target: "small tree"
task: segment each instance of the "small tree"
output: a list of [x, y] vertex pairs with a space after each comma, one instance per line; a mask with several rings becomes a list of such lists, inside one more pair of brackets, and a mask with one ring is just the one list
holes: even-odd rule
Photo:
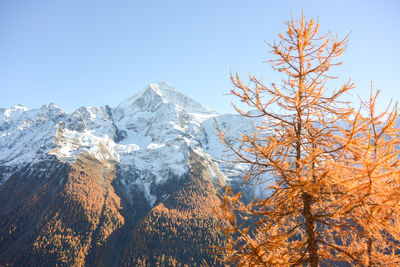
[[[350, 107], [349, 103], [340, 101], [340, 97], [353, 88], [353, 84], [349, 82], [330, 94], [325, 87], [326, 81], [334, 77], [329, 76], [328, 71], [331, 67], [341, 63], [333, 61], [342, 54], [346, 46], [346, 39], [338, 40], [327, 35], [318, 37], [319, 24], [312, 19], [308, 21], [303, 17], [298, 21], [292, 20], [285, 23], [287, 27], [286, 33], [279, 35], [280, 41], [271, 45], [272, 53], [277, 58], [269, 61], [273, 68], [288, 76], [279, 87], [274, 82], [268, 87], [255, 77], [250, 76], [248, 85], [243, 84], [238, 75], [230, 77], [235, 87], [231, 92], [250, 107], [255, 108], [257, 112], [248, 113], [235, 106], [236, 110], [245, 117], [262, 116], [266, 119], [251, 136], [243, 134], [238, 147], [233, 147], [221, 131], [221, 138], [236, 155], [239, 162], [250, 164], [251, 168], [244, 178], [245, 182], [270, 179], [268, 197], [258, 198], [249, 203], [242, 203], [241, 193], [234, 194], [227, 187], [219, 212], [220, 216], [226, 223], [224, 229], [229, 238], [228, 245], [224, 248], [226, 261], [239, 265], [282, 265], [286, 266], [307, 264], [311, 266], [318, 266], [320, 262], [329, 263], [343, 261], [355, 263], [366, 262], [361, 259], [362, 249], [355, 244], [361, 239], [375, 240], [376, 236], [372, 236], [372, 229], [365, 227], [368, 221], [351, 218], [363, 209], [357, 207], [366, 194], [353, 202], [351, 179], [360, 179], [361, 167], [356, 176], [350, 171], [364, 162], [346, 161], [359, 145], [364, 147], [365, 143], [361, 142], [360, 132], [367, 131], [368, 124], [376, 120], [374, 115], [368, 121]], [[375, 246], [375, 252], [384, 247]], [[390, 235], [393, 231], [388, 230], [384, 232]]]

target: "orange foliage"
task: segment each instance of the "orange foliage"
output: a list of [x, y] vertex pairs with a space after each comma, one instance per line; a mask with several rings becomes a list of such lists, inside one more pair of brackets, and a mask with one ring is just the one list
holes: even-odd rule
[[362, 111], [351, 108], [350, 103], [340, 100], [343, 95], [353, 88], [353, 83], [348, 82], [335, 91], [326, 90], [326, 81], [333, 78], [328, 73], [330, 67], [342, 64], [334, 60], [345, 51], [347, 37], [342, 40], [327, 36], [318, 36], [319, 24], [312, 19], [307, 21], [304, 16], [298, 21], [292, 20], [285, 23], [287, 27], [286, 33], [279, 35], [280, 41], [271, 45], [272, 53], [276, 58], [269, 61], [274, 69], [284, 73], [286, 77], [281, 86], [274, 84], [267, 86], [251, 75], [247, 85], [241, 81], [238, 75], [230, 77], [235, 87], [231, 92], [250, 107], [257, 110], [251, 114], [234, 106], [239, 113], [248, 117], [265, 117], [263, 123], [257, 126], [252, 135], [242, 134], [239, 147], [233, 147], [222, 131], [221, 138], [236, 156], [238, 161], [252, 165], [244, 180], [246, 182], [255, 182], [266, 185], [268, 192], [266, 197], [257, 198], [249, 203], [243, 203], [241, 193], [235, 194], [227, 187], [218, 215], [228, 224], [224, 229], [230, 242], [223, 249], [226, 262], [242, 266], [268, 266], [273, 265], [288, 266], [307, 265], [315, 267], [322, 263], [329, 265], [345, 261], [354, 264], [374, 265], [378, 263], [392, 263], [397, 260], [399, 235], [398, 220], [399, 183], [398, 179], [398, 130], [393, 127], [397, 112], [390, 113], [387, 122], [381, 122], [382, 115], [376, 116], [373, 111], [376, 98], [372, 97], [370, 103], [363, 103], [369, 112], [369, 117], [362, 116]]

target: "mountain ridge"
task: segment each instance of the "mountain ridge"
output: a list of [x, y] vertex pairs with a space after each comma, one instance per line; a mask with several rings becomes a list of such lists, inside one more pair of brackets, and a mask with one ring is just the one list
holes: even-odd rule
[[[40, 153], [32, 154], [32, 142], [42, 142], [41, 146], [52, 149], [47, 150], [48, 154], [55, 155], [62, 161], [73, 161], [75, 157], [84, 151], [91, 153], [96, 156], [119, 161], [122, 155], [145, 149], [149, 151], [160, 149], [167, 143], [180, 140], [183, 146], [190, 146], [198, 149], [208, 142], [207, 138], [210, 137], [215, 140], [215, 128], [219, 118], [227, 115], [220, 115], [211, 109], [203, 106], [178, 92], [167, 83], [162, 82], [158, 84], [151, 84], [135, 95], [121, 102], [117, 107], [112, 109], [107, 106], [97, 107], [82, 107], [68, 114], [52, 103], [43, 106], [39, 109], [28, 109], [20, 105], [7, 109], [2, 109], [3, 119], [0, 123], [0, 147], [4, 148], [10, 145], [12, 139], [23, 145], [9, 149], [4, 149], [0, 156], [0, 162], [7, 165], [14, 159], [18, 163], [37, 157]], [[219, 149], [211, 149], [212, 157], [222, 159], [223, 146]], [[9, 155], [16, 151], [20, 151], [20, 158], [16, 155]], [[147, 93], [154, 92], [149, 100]], [[193, 113], [196, 109], [200, 110], [200, 114]], [[238, 121], [244, 121], [237, 114]], [[228, 124], [220, 128], [229, 128]], [[41, 126], [43, 133], [38, 133]], [[1, 184], [7, 179], [2, 178]], [[154, 104], [158, 107], [148, 107]], [[100, 150], [108, 153], [99, 153]], [[238, 125], [232, 125], [235, 129]], [[41, 136], [44, 140], [39, 140]]]
[[[225, 147], [218, 139], [217, 129], [226, 130], [230, 128], [233, 137], [239, 137], [241, 133], [251, 132], [260, 119], [254, 120], [237, 115], [221, 115], [178, 92], [167, 83], [150, 85], [134, 96], [123, 101], [116, 107], [81, 107], [71, 113], [66, 113], [54, 104], [43, 105], [40, 109], [28, 109], [20, 105], [9, 109], [0, 109], [0, 208], [0, 231], [4, 234], [0, 239], [0, 264], [19, 265], [24, 264], [88, 266], [102, 266], [112, 262], [113, 254], [118, 255], [118, 264], [127, 266], [141, 264], [145, 261], [152, 265], [168, 259], [169, 264], [178, 263], [182, 264], [201, 263], [203, 258], [210, 262], [214, 262], [209, 244], [193, 236], [193, 231], [199, 231], [203, 239], [216, 244], [223, 242], [223, 236], [215, 226], [218, 221], [210, 208], [218, 202], [217, 191], [227, 183], [240, 188], [240, 178], [247, 169], [246, 165], [233, 163], [231, 158], [223, 158]], [[168, 249], [156, 244], [154, 238], [163, 244], [168, 244], [167, 236], [174, 241], [173, 246]], [[194, 238], [193, 249], [185, 250], [180, 249], [183, 243], [187, 247]], [[138, 247], [135, 242], [152, 236]], [[249, 187], [248, 194], [255, 191]]]

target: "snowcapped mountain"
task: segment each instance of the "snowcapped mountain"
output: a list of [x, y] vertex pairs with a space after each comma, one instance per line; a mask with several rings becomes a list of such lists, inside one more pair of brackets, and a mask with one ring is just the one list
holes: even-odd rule
[[[111, 264], [117, 252], [119, 261], [134, 265], [138, 265], [145, 250], [149, 254], [146, 259], [154, 263], [158, 262], [154, 249], [155, 244], [150, 240], [147, 246], [138, 250], [136, 243], [148, 229], [142, 223], [154, 223], [154, 216], [162, 216], [163, 220], [183, 218], [185, 237], [175, 236], [179, 242], [173, 247], [172, 258], [187, 264], [198, 256], [198, 264], [205, 258], [214, 259], [207, 248], [198, 248], [191, 254], [181, 251], [182, 243], [198, 228], [207, 236], [215, 230], [215, 216], [211, 211], [212, 203], [218, 201], [216, 195], [219, 185], [230, 184], [240, 186], [240, 178], [246, 170], [246, 166], [232, 163], [233, 157], [224, 157], [225, 146], [218, 139], [217, 129], [229, 130], [233, 143], [240, 133], [253, 131], [253, 124], [260, 122], [237, 115], [222, 115], [182, 94], [166, 82], [151, 84], [135, 95], [124, 100], [116, 107], [82, 107], [69, 114], [53, 104], [30, 110], [20, 105], [0, 110], [0, 232], [9, 234], [0, 239], [0, 259], [7, 259], [3, 263], [19, 265], [24, 264], [61, 264], [65, 257], [72, 260], [67, 264], [81, 266], [80, 262], [95, 266]], [[80, 242], [75, 252], [67, 251], [64, 242], [48, 237], [54, 235], [54, 231], [59, 232], [61, 240], [76, 240]], [[170, 231], [170, 227], [182, 227], [179, 222], [171, 222], [166, 225], [156, 225], [157, 232]], [[60, 255], [67, 252], [66, 257], [48, 255], [50, 247]], [[222, 240], [219, 234], [212, 234], [215, 241]], [[206, 251], [197, 256], [197, 250]], [[206, 245], [200, 239], [199, 246]], [[102, 252], [105, 257], [95, 256]], [[137, 255], [128, 258], [122, 255]], [[170, 217], [171, 211], [176, 217]], [[198, 220], [202, 221], [200, 229]]]
[[[172, 177], [181, 177], [190, 170], [189, 151], [194, 151], [209, 162], [210, 172], [218, 173], [223, 183], [230, 179], [221, 173], [240, 174], [244, 166], [235, 166], [223, 160], [223, 152], [226, 148], [218, 139], [216, 128], [225, 129], [230, 128], [233, 136], [239, 136], [239, 132], [245, 132], [252, 129], [252, 120], [236, 115], [220, 115], [210, 108], [204, 106], [177, 91], [169, 83], [162, 82], [157, 84], [152, 84], [133, 96], [121, 102], [116, 108], [105, 107], [82, 107], [69, 115], [53, 104], [45, 105], [39, 109], [29, 110], [22, 106], [16, 106], [9, 109], [0, 109], [0, 164], [3, 169], [0, 182], [4, 183], [15, 170], [22, 166], [46, 159], [53, 154], [61, 162], [74, 162], [79, 155], [87, 153], [103, 162], [116, 161], [124, 174], [122, 182], [129, 187], [138, 186], [144, 191], [150, 204], [154, 205], [156, 198], [152, 193], [152, 188]], [[133, 169], [140, 174], [133, 177], [129, 172]]]

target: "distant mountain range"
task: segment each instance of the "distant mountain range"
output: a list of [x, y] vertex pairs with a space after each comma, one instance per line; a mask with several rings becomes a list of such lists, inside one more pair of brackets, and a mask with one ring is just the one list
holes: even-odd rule
[[[209, 265], [218, 265], [211, 248], [223, 244], [224, 238], [217, 226], [219, 222], [212, 210], [219, 200], [216, 193], [219, 187], [228, 184], [237, 189], [242, 187], [240, 180], [248, 166], [232, 163], [233, 157], [223, 156], [225, 147], [219, 140], [216, 129], [229, 130], [232, 142], [243, 133], [253, 132], [255, 120], [238, 115], [222, 115], [180, 93], [166, 82], [150, 85], [135, 95], [123, 101], [116, 107], [81, 107], [69, 115], [53, 104], [30, 110], [21, 105], [0, 110], [0, 266], [154, 266], [158, 264], [168, 266], [198, 266], [206, 261]], [[256, 189], [249, 186], [244, 188], [250, 198]]]

